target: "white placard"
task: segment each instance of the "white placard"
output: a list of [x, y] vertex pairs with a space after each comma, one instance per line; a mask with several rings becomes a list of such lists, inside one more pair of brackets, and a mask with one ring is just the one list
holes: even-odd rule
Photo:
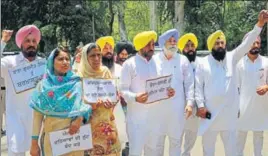
[[116, 83], [116, 79], [90, 79], [84, 78], [83, 81], [83, 90], [84, 100], [88, 103], [96, 103], [98, 100], [99, 99], [106, 101], [107, 99], [111, 102], [117, 102], [117, 92]]
[[40, 80], [45, 72], [46, 64], [46, 59], [39, 59], [41, 60], [36, 60], [32, 62], [19, 66], [16, 67], [8, 70], [10, 76], [16, 93], [19, 93], [30, 89], [35, 87], [37, 83], [38, 80]]
[[65, 154], [73, 151], [86, 150], [93, 148], [92, 139], [91, 126], [90, 124], [86, 124], [86, 125], [81, 126], [78, 133], [71, 135], [68, 133], [69, 129], [62, 130], [49, 133], [50, 137], [50, 142], [52, 150], [53, 156], [56, 156]]
[[148, 94], [148, 99], [146, 103], [151, 103], [162, 100], [167, 99], [168, 99], [167, 90], [169, 87], [170, 89], [171, 83], [172, 75], [168, 75], [170, 76], [165, 76], [153, 79], [150, 79], [146, 81], [146, 91]]

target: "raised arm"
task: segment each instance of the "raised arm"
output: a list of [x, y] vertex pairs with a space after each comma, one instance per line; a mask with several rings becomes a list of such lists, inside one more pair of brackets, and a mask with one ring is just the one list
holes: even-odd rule
[[251, 30], [245, 40], [236, 48], [232, 51], [233, 57], [233, 63], [236, 64], [237, 64], [240, 59], [247, 53], [248, 53], [252, 45], [255, 41], [256, 39], [259, 35], [262, 29], [262, 28], [268, 20], [268, 11], [266, 10], [262, 10], [259, 14], [258, 18], [258, 22], [257, 23], [254, 27], [253, 30]]

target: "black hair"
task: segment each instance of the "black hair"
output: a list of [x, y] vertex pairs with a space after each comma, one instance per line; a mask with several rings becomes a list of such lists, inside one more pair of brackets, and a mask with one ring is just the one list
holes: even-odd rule
[[87, 55], [92, 49], [96, 48], [100, 49], [100, 47], [95, 43], [91, 43], [89, 47], [88, 45], [87, 51]]
[[68, 55], [71, 60], [71, 55], [69, 50], [65, 47], [61, 46], [60, 46], [56, 48], [54, 54], [53, 59], [53, 63], [55, 59], [59, 54], [60, 52], [64, 52], [68, 54]]
[[128, 54], [135, 54], [135, 52], [136, 54], [135, 49], [131, 42], [123, 41], [119, 42], [118, 42], [115, 47], [115, 51], [118, 55], [125, 49], [126, 50]]

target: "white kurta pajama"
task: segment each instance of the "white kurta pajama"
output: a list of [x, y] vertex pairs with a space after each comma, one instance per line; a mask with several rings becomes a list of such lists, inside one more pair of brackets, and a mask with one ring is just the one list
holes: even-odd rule
[[137, 94], [146, 92], [145, 88], [147, 79], [156, 78], [157, 75], [155, 62], [152, 60], [148, 61], [137, 53], [136, 56], [132, 57], [124, 62], [121, 74], [120, 85], [121, 90], [123, 97], [126, 101], [128, 105], [127, 106], [127, 129], [129, 144], [130, 149], [129, 154], [130, 155], [140, 156], [141, 155], [148, 138], [147, 136], [149, 133], [148, 124], [150, 123], [148, 119], [148, 114], [149, 110], [153, 104], [144, 104], [136, 102], [135, 98]]
[[[197, 106], [195, 103], [193, 106], [193, 114], [186, 120], [184, 128], [184, 132], [182, 134], [184, 137], [184, 142], [182, 156], [188, 156], [192, 155], [190, 153], [195, 143], [197, 136], [198, 129], [199, 123], [199, 118], [196, 116]], [[191, 64], [195, 75], [195, 71], [197, 64], [198, 64], [202, 62], [202, 58], [198, 57], [196, 57], [195, 62], [191, 62]], [[182, 136], [182, 140], [181, 140], [182, 142], [183, 138]]]
[[150, 132], [152, 133], [148, 143], [150, 150], [150, 155], [159, 156], [163, 156], [165, 137], [168, 136], [170, 141], [169, 146], [169, 156], [176, 156], [180, 155], [181, 151], [181, 137], [183, 130], [185, 121], [185, 117], [184, 112], [186, 104], [192, 106], [194, 101], [194, 79], [193, 70], [188, 59], [184, 56], [180, 54], [175, 53], [169, 61], [164, 54], [164, 52], [160, 52], [153, 57], [156, 63], [158, 76], [163, 76], [172, 75], [172, 79], [171, 86], [175, 91], [175, 96], [167, 100], [163, 100], [153, 106], [150, 110], [150, 121], [152, 125]]
[[196, 70], [196, 89], [195, 96], [197, 104], [199, 108], [205, 106], [211, 113], [211, 119], [200, 119], [199, 135], [203, 135], [203, 148], [204, 156], [213, 156], [215, 153], [215, 145], [217, 134], [220, 133], [224, 144], [226, 156], [233, 156], [235, 152], [235, 133], [237, 121], [237, 116], [238, 112], [239, 102], [238, 90], [236, 86], [236, 65], [239, 60], [249, 51], [251, 46], [261, 31], [261, 27], [255, 26], [253, 30], [249, 34], [247, 38], [235, 49], [230, 52], [227, 52], [224, 60], [220, 62], [214, 59], [212, 55], [207, 56], [203, 59], [202, 64]]
[[16, 94], [15, 90], [13, 86], [12, 81], [8, 72], [8, 68], [13, 68], [20, 65], [28, 63], [28, 60], [24, 57], [22, 53], [18, 55], [12, 56], [7, 56], [1, 59], [1, 76], [5, 79], [6, 93], [6, 123], [7, 139], [8, 145], [9, 155], [16, 153], [20, 153], [17, 155], [21, 155], [30, 149], [32, 130], [32, 109], [28, 106], [29, 102], [32, 91], [32, 89]]
[[240, 93], [240, 106], [239, 104], [240, 115], [238, 121], [237, 148], [238, 146], [237, 152], [237, 156], [243, 156], [244, 145], [245, 145], [248, 130], [249, 131], [253, 131], [254, 156], [262, 156], [261, 152], [263, 144], [263, 131], [268, 129], [268, 112], [267, 114], [268, 106], [268, 93], [261, 96], [256, 93], [256, 89], [261, 86], [268, 84], [268, 59], [264, 57], [259, 55], [257, 59], [253, 62], [246, 56], [240, 60], [237, 66], [237, 78], [238, 86]]

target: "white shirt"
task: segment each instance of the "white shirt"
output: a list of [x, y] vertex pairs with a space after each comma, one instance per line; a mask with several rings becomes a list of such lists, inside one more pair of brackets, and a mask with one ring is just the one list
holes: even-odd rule
[[[197, 110], [197, 106], [195, 101], [194, 103], [193, 108], [193, 113], [186, 121], [184, 129], [189, 130], [193, 132], [197, 132], [198, 131], [199, 119], [196, 115]], [[194, 76], [195, 74], [195, 72], [196, 66], [202, 62], [202, 58], [200, 57], [196, 57], [195, 61], [193, 62], [191, 62], [191, 63], [193, 70]]]
[[135, 56], [130, 58], [123, 63], [122, 73], [120, 81], [121, 91], [123, 97], [127, 103], [127, 120], [128, 138], [130, 143], [132, 147], [131, 152], [139, 155], [142, 151], [144, 146], [146, 143], [149, 131], [149, 123], [150, 123], [148, 119], [149, 115], [149, 110], [153, 104], [144, 104], [136, 102], [135, 98], [137, 94], [146, 92], [146, 80], [151, 79], [157, 77], [156, 64], [153, 59], [147, 60], [138, 54]]
[[199, 135], [201, 135], [208, 130], [218, 131], [231, 130], [235, 130], [236, 126], [238, 110], [239, 100], [238, 91], [236, 85], [236, 65], [241, 58], [249, 51], [251, 46], [254, 42], [260, 33], [262, 29], [256, 25], [253, 30], [249, 34], [247, 38], [235, 49], [230, 52], [227, 52], [224, 60], [220, 62], [214, 59], [212, 55], [207, 56], [203, 59], [203, 63], [198, 66], [196, 70], [196, 84], [195, 96], [197, 104], [199, 108], [205, 106], [211, 113], [211, 119], [200, 119]]
[[194, 102], [194, 79], [193, 70], [190, 63], [187, 58], [183, 55], [175, 53], [172, 58], [168, 60], [164, 54], [164, 52], [160, 52], [153, 57], [156, 63], [157, 70], [158, 76], [163, 76], [172, 75], [171, 89], [172, 87], [175, 91], [175, 95], [172, 98], [160, 101], [159, 103], [154, 105], [150, 114], [151, 119], [150, 122], [154, 122], [157, 127], [153, 128], [155, 131], [159, 131], [158, 133], [163, 135], [167, 135], [175, 139], [179, 139], [183, 130], [185, 120], [184, 111], [186, 103], [192, 106]]
[[3, 79], [4, 77], [6, 89], [6, 125], [7, 131], [8, 147], [14, 152], [24, 152], [29, 150], [31, 141], [32, 129], [32, 110], [29, 106], [29, 102], [31, 94], [33, 89], [29, 90], [16, 94], [12, 81], [8, 72], [8, 69], [13, 68], [20, 65], [28, 63], [28, 60], [24, 57], [22, 53], [18, 54], [20, 55], [8, 56], [1, 59], [1, 75]]
[[147, 118], [147, 114], [149, 106], [151, 105], [147, 105], [136, 102], [135, 98], [137, 93], [145, 93], [146, 91], [146, 80], [150, 79], [155, 78], [157, 77], [156, 64], [152, 58], [149, 62], [144, 58], [138, 54], [135, 55], [137, 56], [132, 57], [126, 61], [125, 61], [123, 65], [121, 78], [120, 81], [121, 91], [124, 98], [128, 104], [127, 121], [130, 122], [136, 122], [146, 123], [145, 119]]
[[240, 93], [240, 116], [238, 120], [238, 130], [250, 131], [248, 130], [259, 131], [268, 130], [268, 112], [267, 114], [268, 106], [268, 93], [261, 96], [256, 93], [256, 89], [261, 86], [268, 84], [268, 59], [264, 57], [259, 55], [255, 61], [253, 62], [249, 59], [247, 55], [240, 60], [237, 66], [237, 75], [238, 85]]
[[[115, 107], [113, 111], [113, 112], [115, 116], [115, 121], [117, 128], [119, 136], [120, 141], [123, 145], [124, 144], [128, 141], [126, 130], [126, 119], [122, 106], [120, 102], [118, 102]], [[114, 65], [111, 71], [112, 73], [113, 78], [119, 79], [117, 85], [118, 87], [120, 82], [119, 82], [121, 75], [122, 66], [116, 63], [114, 63]], [[119, 90], [119, 87], [118, 88]]]

